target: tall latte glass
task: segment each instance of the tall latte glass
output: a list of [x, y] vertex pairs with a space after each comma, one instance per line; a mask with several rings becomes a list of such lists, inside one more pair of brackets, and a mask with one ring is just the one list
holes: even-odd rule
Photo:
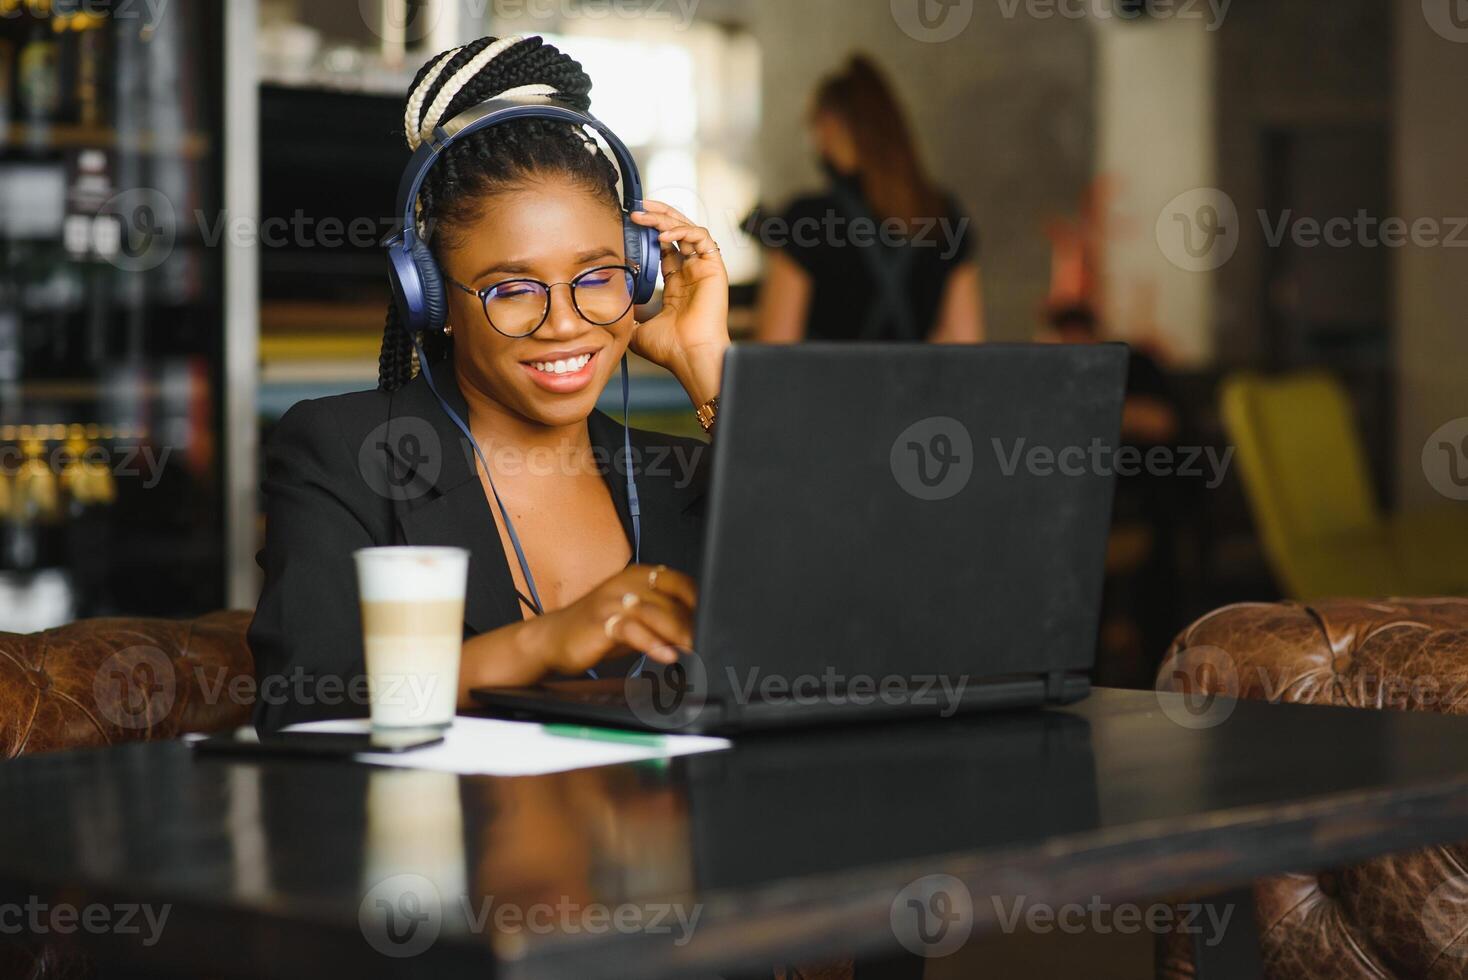
[[469, 552], [458, 548], [378, 547], [354, 552], [358, 576], [366, 667], [373, 730], [386, 732], [410, 729], [444, 729], [452, 723], [456, 708]]

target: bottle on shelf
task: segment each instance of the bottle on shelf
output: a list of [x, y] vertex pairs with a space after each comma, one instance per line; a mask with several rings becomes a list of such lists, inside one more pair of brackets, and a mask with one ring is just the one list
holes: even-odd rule
[[58, 71], [60, 91], [58, 112], [60, 121], [76, 124], [84, 129], [95, 129], [104, 123], [102, 80], [110, 20], [97, 6], [95, 0], [55, 0], [50, 24], [58, 43]]
[[66, 496], [71, 510], [76, 513], [88, 507], [111, 503], [116, 499], [117, 491], [115, 479], [108, 465], [92, 452], [95, 446], [84, 437], [80, 426], [72, 426], [65, 444], [65, 460], [60, 477], [60, 489]]
[[46, 130], [56, 121], [60, 106], [59, 46], [49, 24], [50, 0], [28, 0], [30, 19], [28, 36], [17, 57], [17, 94], [22, 119], [30, 128], [34, 140], [44, 143]]
[[44, 523], [51, 523], [61, 516], [61, 496], [57, 478], [45, 457], [45, 442], [32, 438], [22, 441], [21, 450], [25, 458], [19, 467], [14, 479], [14, 506], [16, 511], [28, 519]]
[[76, 109], [76, 120], [82, 127], [97, 127], [103, 125], [107, 115], [104, 100], [106, 91], [101, 79], [105, 78], [110, 22], [103, 13], [78, 14], [72, 29], [77, 32], [78, 48], [75, 89]]
[[[0, 33], [0, 148], [8, 141], [12, 117], [13, 78], [15, 70], [17, 47], [15, 39], [8, 30]], [[5, 16], [0, 8], [0, 21]], [[1, 5], [6, 0], [0, 0]]]

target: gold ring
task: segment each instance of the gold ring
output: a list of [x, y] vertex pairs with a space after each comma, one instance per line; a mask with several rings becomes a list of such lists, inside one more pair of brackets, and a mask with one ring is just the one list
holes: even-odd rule
[[710, 250], [702, 252], [695, 252], [696, 257], [704, 257], [721, 252], [721, 248], [717, 246]]
[[617, 613], [605, 620], [604, 627], [604, 631], [608, 639], [616, 639], [614, 632], [616, 626], [624, 617], [624, 613]]
[[649, 574], [648, 585], [649, 589], [655, 591], [657, 588], [657, 583], [661, 573], [667, 571], [667, 566], [659, 564]]

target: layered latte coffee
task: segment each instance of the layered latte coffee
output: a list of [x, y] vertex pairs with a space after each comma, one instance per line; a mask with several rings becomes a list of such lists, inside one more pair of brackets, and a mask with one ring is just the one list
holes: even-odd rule
[[457, 700], [459, 662], [462, 643], [468, 552], [452, 548], [387, 547], [358, 550], [355, 555], [359, 582], [364, 648], [373, 727], [378, 729], [441, 728], [452, 723]]

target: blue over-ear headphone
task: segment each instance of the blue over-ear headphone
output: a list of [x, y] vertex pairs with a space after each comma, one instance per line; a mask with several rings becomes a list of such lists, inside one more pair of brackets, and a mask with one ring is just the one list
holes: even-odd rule
[[[596, 118], [538, 95], [488, 101], [466, 110], [438, 128], [415, 149], [399, 184], [398, 209], [402, 216], [402, 231], [384, 241], [390, 260], [390, 281], [402, 327], [413, 337], [422, 375], [444, 411], [468, 440], [488, 476], [490, 488], [530, 592], [529, 603], [537, 615], [544, 611], [530, 566], [510, 516], [496, 490], [490, 465], [467, 423], [456, 413], [436, 388], [429, 362], [416, 336], [419, 331], [443, 330], [448, 313], [442, 275], [427, 244], [417, 236], [416, 201], [429, 170], [448, 147], [466, 136], [515, 119], [539, 119], [565, 122], [594, 129], [604, 138], [619, 166], [623, 190], [623, 229], [627, 264], [634, 268], [633, 303], [640, 305], [651, 301], [656, 288], [661, 252], [657, 229], [633, 224], [630, 214], [642, 207], [641, 177], [630, 151], [614, 133]], [[621, 363], [625, 461], [629, 508], [633, 529], [633, 563], [640, 562], [641, 524], [628, 421], [630, 390], [626, 356]], [[647, 659], [644, 655], [631, 672], [637, 676]]]
[[488, 101], [468, 109], [442, 125], [418, 146], [406, 167], [398, 190], [398, 211], [402, 217], [402, 231], [385, 241], [391, 264], [391, 285], [403, 327], [410, 332], [442, 329], [446, 318], [447, 304], [442, 276], [427, 244], [419, 238], [416, 221], [416, 201], [429, 170], [448, 147], [472, 134], [515, 119], [537, 119], [566, 122], [581, 127], [590, 127], [603, 137], [617, 162], [622, 177], [624, 238], [627, 263], [634, 268], [633, 303], [641, 305], [651, 301], [656, 287], [661, 255], [657, 229], [634, 224], [629, 215], [642, 207], [642, 185], [637, 165], [627, 147], [611, 130], [594, 117], [539, 95]]

